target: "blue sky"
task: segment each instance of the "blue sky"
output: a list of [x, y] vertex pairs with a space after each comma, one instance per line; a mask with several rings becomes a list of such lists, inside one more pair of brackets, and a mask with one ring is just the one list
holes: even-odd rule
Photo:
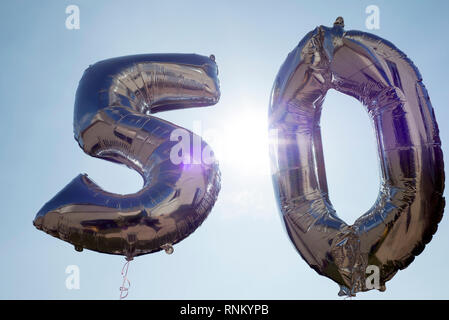
[[[266, 119], [270, 91], [277, 71], [287, 55], [306, 33], [321, 24], [331, 26], [337, 16], [344, 16], [347, 30], [355, 29], [374, 33], [392, 42], [413, 60], [421, 72], [435, 111], [445, 154], [449, 154], [449, 119], [447, 82], [449, 2], [445, 1], [275, 1], [14, 1], [2, 1], [0, 13], [1, 118], [0, 135], [2, 141], [0, 164], [3, 171], [1, 189], [1, 230], [0, 234], [2, 289], [0, 299], [118, 299], [123, 257], [100, 254], [90, 251], [76, 252], [71, 245], [36, 230], [31, 224], [36, 212], [77, 174], [85, 172], [106, 190], [119, 193], [135, 192], [142, 186], [142, 179], [132, 170], [86, 156], [74, 141], [72, 124], [74, 97], [78, 82], [85, 68], [98, 60], [130, 54], [178, 52], [216, 55], [222, 92], [220, 103], [210, 108], [179, 110], [156, 115], [189, 129], [200, 122], [203, 135], [211, 134], [210, 146], [221, 146], [222, 191], [212, 213], [197, 231], [176, 246], [174, 254], [169, 256], [162, 252], [140, 257], [131, 263], [129, 273], [131, 284], [129, 299], [338, 299], [338, 285], [309, 268], [294, 249], [284, 231], [274, 199], [269, 171]], [[339, 215], [349, 223], [370, 208], [377, 196], [379, 183], [378, 165], [374, 134], [367, 115], [359, 101], [331, 91], [326, 98], [322, 119], [324, 151], [331, 199]], [[356, 299], [448, 299], [449, 225], [445, 215], [433, 240], [407, 269], [399, 272], [387, 285], [386, 293], [374, 291], [359, 294]], [[72, 3], [80, 7], [80, 30], [65, 29], [65, 8]], [[380, 30], [367, 30], [365, 7], [372, 4], [380, 7]], [[80, 269], [80, 290], [68, 290], [65, 285], [67, 265], [78, 265]]]

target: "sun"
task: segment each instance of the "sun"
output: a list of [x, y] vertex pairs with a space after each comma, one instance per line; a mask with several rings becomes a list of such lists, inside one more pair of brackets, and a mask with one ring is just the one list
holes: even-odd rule
[[239, 110], [238, 117], [234, 114], [220, 123], [224, 124], [220, 129], [220, 139], [214, 145], [214, 149], [221, 166], [228, 166], [242, 174], [249, 175], [265, 175], [269, 174], [268, 134], [267, 119], [267, 113], [266, 109], [249, 105], [246, 105]]

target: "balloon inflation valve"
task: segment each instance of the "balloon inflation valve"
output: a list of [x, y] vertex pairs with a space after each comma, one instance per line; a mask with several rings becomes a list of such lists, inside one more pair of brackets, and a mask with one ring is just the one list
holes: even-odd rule
[[165, 244], [160, 247], [164, 250], [165, 250], [166, 254], [171, 255], [174, 251], [174, 249], [172, 245], [170, 244]]
[[346, 298], [353, 299], [351, 298], [356, 296], [356, 295], [354, 291], [355, 290], [351, 290], [345, 286], [341, 285], [340, 287], [340, 291], [338, 292], [338, 296], [343, 297], [345, 298], [343, 299], [348, 299]]
[[334, 23], [334, 26], [339, 26], [344, 27], [344, 21], [343, 17], [339, 16], [340, 17], [337, 17]]

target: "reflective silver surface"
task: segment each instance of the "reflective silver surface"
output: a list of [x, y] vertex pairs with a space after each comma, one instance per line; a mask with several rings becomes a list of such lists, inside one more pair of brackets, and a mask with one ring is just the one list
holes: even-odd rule
[[[358, 31], [345, 31], [343, 20], [340, 16], [332, 28], [321, 26], [307, 34], [287, 57], [276, 78], [272, 92], [269, 111], [270, 141], [270, 152], [274, 187], [282, 217], [289, 237], [305, 261], [320, 274], [329, 277], [341, 286], [340, 295], [353, 295], [357, 292], [371, 289], [367, 284], [367, 268], [370, 264], [380, 268], [380, 290], [385, 290], [385, 282], [392, 278], [398, 270], [408, 266], [431, 239], [442, 216], [445, 202], [443, 197], [444, 183], [443, 155], [440, 146], [439, 132], [433, 109], [419, 72], [410, 59], [391, 43], [374, 35]], [[354, 97], [363, 103], [372, 120], [376, 133], [381, 171], [381, 186], [377, 200], [371, 209], [350, 226], [338, 217], [329, 199], [319, 123], [322, 104], [330, 88]]]
[[[74, 116], [74, 134], [81, 148], [89, 155], [126, 165], [140, 173], [144, 181], [143, 189], [134, 194], [122, 195], [110, 193], [103, 190], [85, 175], [80, 175], [73, 180], [39, 211], [33, 223], [37, 228], [74, 245], [77, 250], [85, 248], [105, 253], [125, 255], [129, 258], [165, 249], [170, 254], [173, 250], [172, 245], [187, 237], [202, 223], [212, 209], [220, 189], [220, 175], [217, 162], [174, 164], [170, 158], [170, 150], [179, 142], [170, 140], [171, 131], [181, 127], [150, 115], [160, 111], [214, 105], [219, 99], [218, 70], [213, 56], [207, 57], [191, 54], [144, 54], [115, 58], [98, 62], [85, 71], [77, 89]], [[191, 140], [200, 138], [186, 129]], [[207, 145], [202, 141], [202, 151]], [[186, 156], [191, 158], [192, 150]]]

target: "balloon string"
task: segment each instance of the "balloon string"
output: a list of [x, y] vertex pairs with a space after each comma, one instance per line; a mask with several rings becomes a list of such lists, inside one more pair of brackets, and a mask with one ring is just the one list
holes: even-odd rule
[[129, 265], [132, 259], [125, 259], [127, 260], [122, 269], [121, 275], [123, 276], [123, 280], [122, 285], [120, 288], [120, 300], [125, 299], [128, 295], [129, 291], [128, 291], [130, 286], [130, 282], [127, 277]]

